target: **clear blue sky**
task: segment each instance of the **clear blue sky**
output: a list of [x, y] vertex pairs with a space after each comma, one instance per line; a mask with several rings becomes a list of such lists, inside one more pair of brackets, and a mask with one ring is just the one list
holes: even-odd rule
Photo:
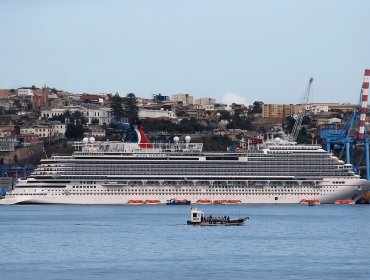
[[370, 68], [370, 0], [315, 0], [227, 1], [205, 0], [167, 1], [155, 0], [109, 1], [81, 0], [59, 1], [38, 0], [10, 1], [0, 0], [0, 88], [14, 88], [31, 85], [43, 86], [43, 84], [72, 92], [118, 92], [122, 95], [132, 91], [139, 96], [148, 97], [154, 93], [170, 94], [183, 91], [198, 97], [215, 97], [219, 102], [226, 93], [231, 92], [243, 97], [249, 103], [258, 100], [273, 103], [298, 103], [310, 77], [314, 76], [313, 102], [358, 102], [364, 68]]

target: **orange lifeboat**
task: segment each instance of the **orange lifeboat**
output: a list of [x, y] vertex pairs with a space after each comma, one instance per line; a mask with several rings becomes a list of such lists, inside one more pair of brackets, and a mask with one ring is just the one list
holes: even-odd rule
[[200, 199], [195, 202], [198, 204], [210, 204], [213, 202], [210, 200], [204, 199]]
[[158, 204], [160, 204], [160, 200], [145, 200], [145, 204], [153, 205]]
[[139, 204], [143, 204], [146, 202], [143, 200], [129, 200], [128, 203], [129, 204], [137, 205]]
[[351, 205], [355, 204], [355, 200], [337, 200], [336, 199], [335, 204], [339, 205], [340, 204], [344, 204]]
[[227, 200], [227, 203], [230, 204], [241, 204], [241, 200]]
[[311, 199], [302, 199], [300, 202], [300, 204], [309, 205], [318, 205], [320, 204], [320, 200], [315, 199], [309, 200]]
[[213, 204], [226, 204], [227, 202], [227, 200], [215, 200], [214, 199]]

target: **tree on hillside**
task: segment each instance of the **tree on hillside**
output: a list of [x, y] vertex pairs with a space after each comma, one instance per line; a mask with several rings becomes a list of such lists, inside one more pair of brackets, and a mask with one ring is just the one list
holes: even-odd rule
[[79, 139], [83, 138], [84, 131], [83, 130], [83, 125], [87, 123], [88, 119], [84, 117], [83, 113], [79, 111], [74, 111], [76, 112], [72, 113], [68, 110], [61, 115], [51, 117], [49, 120], [57, 120], [63, 123], [67, 124], [65, 134], [66, 138], [71, 139]]
[[100, 124], [99, 123], [99, 120], [97, 118], [93, 118], [91, 122], [91, 124], [96, 125]]
[[71, 114], [70, 110], [63, 113], [64, 118], [64, 122], [68, 118], [68, 122], [65, 134], [66, 138], [75, 139], [79, 139], [83, 138], [84, 134], [84, 132], [83, 125], [87, 123], [87, 119], [80, 111], [76, 111]]
[[129, 123], [131, 124], [135, 124], [139, 122], [138, 111], [137, 101], [136, 97], [134, 93], [128, 93], [123, 99], [125, 116], [127, 117]]
[[289, 116], [287, 117], [286, 117], [283, 123], [283, 128], [285, 133], [287, 134], [291, 134], [295, 123], [295, 119], [293, 117]]
[[[294, 117], [289, 116], [287, 117], [286, 117], [283, 123], [284, 132], [288, 134], [291, 134], [296, 121]], [[308, 116], [304, 116], [302, 120], [302, 125], [311, 125], [312, 121], [310, 117]]]
[[302, 120], [302, 125], [311, 125], [311, 118], [308, 116], [304, 116]]
[[[307, 129], [304, 127], [308, 125], [311, 125], [311, 118], [307, 116], [304, 116], [302, 120], [302, 126], [297, 137], [296, 142], [300, 144], [307, 144], [311, 143], [312, 139], [310, 135], [307, 133]], [[293, 117], [289, 116], [284, 120], [283, 124], [284, 132], [287, 134], [291, 134], [296, 121]]]
[[77, 124], [81, 124], [82, 125], [86, 124], [88, 120], [87, 119], [87, 118], [83, 116], [83, 113], [79, 111], [75, 111], [71, 116], [71, 121], [72, 119], [73, 123]]
[[230, 112], [225, 110], [221, 110], [219, 111], [220, 115], [219, 119], [222, 120], [230, 120], [231, 118]]
[[26, 106], [26, 111], [30, 112], [31, 110], [32, 112], [33, 107], [32, 102], [29, 100], [28, 99]]
[[83, 128], [84, 127], [80, 124], [77, 124], [69, 123], [67, 126], [65, 134], [66, 138], [71, 139], [82, 139], [84, 135]]
[[235, 129], [252, 130], [253, 128], [251, 123], [243, 113], [243, 111], [239, 109], [235, 109], [237, 110], [234, 110], [234, 114], [231, 120], [231, 122], [227, 124], [226, 128], [229, 129]]
[[111, 107], [114, 118], [115, 121], [120, 122], [124, 116], [125, 113], [123, 108], [122, 105], [122, 97], [119, 96], [118, 91], [116, 94], [111, 97], [110, 102], [111, 103], [110, 106]]
[[312, 138], [311, 137], [307, 132], [306, 128], [304, 127], [302, 127], [297, 138], [296, 142], [299, 144], [310, 144], [312, 142]]

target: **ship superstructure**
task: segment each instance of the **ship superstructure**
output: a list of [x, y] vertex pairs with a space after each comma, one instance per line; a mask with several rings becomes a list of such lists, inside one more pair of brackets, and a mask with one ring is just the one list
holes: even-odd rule
[[96, 142], [91, 138], [75, 144], [76, 150], [74, 154], [69, 156], [55, 155], [49, 159], [44, 159], [29, 178], [20, 181], [15, 188], [0, 200], [0, 204], [37, 204], [41, 203], [78, 204], [126, 204], [130, 201], [157, 201], [162, 204], [171, 199], [186, 199], [194, 203], [198, 201], [238, 201], [242, 203], [298, 203], [303, 199], [317, 199], [324, 203], [333, 203], [339, 199], [358, 199], [370, 189], [368, 182], [352, 172], [352, 166], [329, 154], [318, 145], [300, 145], [280, 139], [275, 139], [256, 149], [250, 149], [246, 151], [217, 153], [203, 152], [201, 143], [191, 143], [189, 136], [181, 143], [177, 137], [170, 143], [160, 143], [140, 142], [140, 130], [139, 135], [139, 143], [109, 142]]

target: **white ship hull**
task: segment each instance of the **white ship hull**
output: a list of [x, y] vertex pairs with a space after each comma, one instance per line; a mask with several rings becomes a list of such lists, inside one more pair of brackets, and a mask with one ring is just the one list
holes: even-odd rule
[[[296, 204], [304, 200], [318, 200], [322, 203], [329, 204], [339, 200], [357, 200], [370, 189], [370, 183], [354, 173], [352, 166], [329, 154], [317, 145], [299, 145], [289, 142], [270, 143], [263, 148], [248, 152], [230, 153], [202, 153], [202, 143], [179, 142], [150, 144], [146, 143], [101, 142], [97, 143], [86, 140], [82, 143], [77, 143], [77, 151], [71, 156], [54, 156], [49, 159], [44, 159], [30, 177], [25, 180], [20, 180], [14, 190], [7, 193], [4, 199], [0, 199], [0, 204], [136, 204], [163, 204], [172, 199], [179, 200], [187, 200], [194, 204], [196, 201], [218, 204], [225, 200], [229, 203], [258, 204]], [[138, 139], [142, 139], [142, 131], [138, 135]]]
[[152, 187], [150, 192], [146, 191], [137, 191], [129, 190], [126, 192], [121, 191], [117, 192], [108, 190], [102, 186], [98, 186], [92, 190], [77, 191], [70, 189], [48, 191], [38, 188], [19, 191], [13, 191], [13, 193], [0, 200], [0, 204], [70, 204], [117, 205], [130, 204], [129, 200], [142, 200], [144, 203], [137, 203], [140, 205], [144, 204], [146, 200], [159, 200], [160, 204], [164, 204], [171, 199], [184, 199], [189, 200], [193, 204], [200, 200], [232, 200], [239, 201], [243, 204], [299, 204], [302, 199], [317, 199], [323, 204], [334, 204], [336, 200], [357, 199], [370, 190], [370, 182], [366, 180], [353, 178], [349, 179], [337, 179], [336, 180], [340, 180], [345, 183], [339, 186], [335, 186], [335, 180], [330, 179], [322, 181], [319, 187], [302, 189], [304, 188], [291, 189], [287, 192], [283, 190], [272, 190], [268, 188], [264, 188], [257, 190], [246, 190], [242, 193], [233, 192], [219, 191], [211, 193], [203, 189], [193, 190], [182, 192], [175, 188], [171, 189], [155, 191], [155, 187]]

